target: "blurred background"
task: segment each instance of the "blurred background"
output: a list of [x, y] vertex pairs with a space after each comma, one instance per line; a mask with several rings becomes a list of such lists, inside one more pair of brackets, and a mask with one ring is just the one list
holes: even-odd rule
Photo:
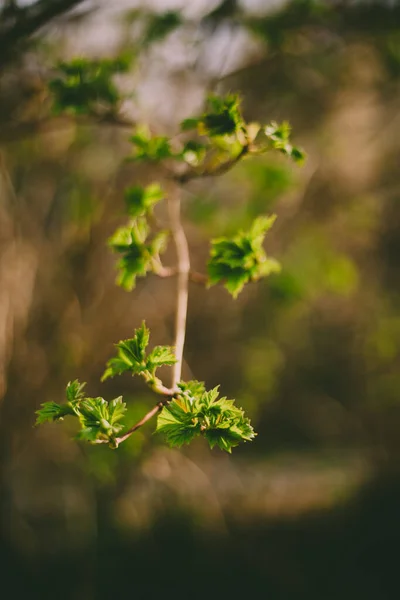
[[[400, 517], [400, 178], [400, 4], [395, 0], [191, 0], [114, 0], [0, 1], [0, 559], [3, 586], [17, 598], [101, 599], [175, 597], [199, 598], [211, 594], [226, 598], [264, 596], [272, 600], [376, 600], [396, 597]], [[208, 449], [202, 440], [181, 451], [167, 449], [150, 422], [116, 451], [77, 444], [72, 423], [34, 428], [35, 411], [42, 402], [63, 399], [66, 381], [78, 378], [87, 381], [90, 394], [111, 398], [122, 393], [129, 404], [129, 421], [142, 417], [155, 401], [142, 385], [126, 375], [101, 385], [99, 379], [116, 341], [129, 337], [145, 317], [155, 343], [172, 343], [174, 312], [174, 280], [141, 279], [132, 295], [115, 286], [114, 260], [105, 245], [108, 237], [123, 220], [123, 188], [130, 183], [164, 182], [162, 170], [126, 162], [130, 129], [123, 124], [50, 116], [48, 84], [58, 60], [76, 57], [102, 58], [120, 55], [131, 57], [130, 71], [116, 78], [124, 100], [119, 114], [134, 121], [148, 123], [158, 134], [175, 135], [180, 120], [201, 110], [207, 92], [241, 92], [246, 119], [264, 122], [287, 119], [293, 126], [293, 141], [307, 150], [308, 160], [302, 169], [273, 154], [246, 161], [218, 179], [192, 182], [184, 189], [184, 216], [194, 267], [203, 272], [210, 238], [244, 228], [260, 213], [276, 212], [278, 220], [268, 237], [267, 250], [283, 264], [282, 273], [247, 287], [235, 302], [223, 288], [191, 287], [184, 377], [202, 380], [233, 398], [248, 412], [259, 435], [254, 442], [235, 449], [231, 457]]]

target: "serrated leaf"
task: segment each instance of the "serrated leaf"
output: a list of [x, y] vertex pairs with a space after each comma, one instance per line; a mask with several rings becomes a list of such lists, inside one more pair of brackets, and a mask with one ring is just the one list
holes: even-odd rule
[[125, 191], [125, 201], [128, 214], [132, 217], [138, 217], [143, 216], [152, 211], [153, 207], [165, 197], [162, 189], [159, 184], [154, 183], [145, 187], [139, 186], [128, 187]]
[[77, 438], [92, 442], [100, 440], [113, 442], [117, 434], [122, 430], [123, 426], [119, 421], [123, 418], [126, 408], [121, 397], [114, 399], [109, 403], [100, 396], [95, 398], [86, 398], [80, 403], [78, 411], [78, 417], [83, 429], [78, 433]]
[[82, 385], [78, 380], [74, 380], [73, 382], [69, 382], [66, 387], [66, 393], [67, 401], [72, 402], [76, 402], [84, 398], [84, 389], [86, 385], [85, 381]]
[[58, 420], [62, 420], [65, 416], [70, 415], [75, 415], [74, 411], [70, 405], [66, 404], [61, 405], [55, 402], [51, 401], [52, 402], [46, 402], [40, 405], [42, 408], [36, 411], [37, 418], [36, 421], [36, 425], [42, 424], [46, 422], [53, 422]]
[[[263, 132], [265, 136], [266, 140], [270, 147], [276, 149], [291, 158], [298, 163], [302, 163], [305, 158], [305, 154], [303, 150], [292, 145], [290, 141], [291, 128], [289, 122], [284, 122], [280, 124], [274, 121], [269, 124], [270, 125], [265, 126]], [[261, 142], [262, 144], [262, 137]]]
[[182, 392], [184, 394], [188, 394], [192, 396], [199, 396], [203, 394], [206, 390], [204, 382], [197, 381], [193, 379], [192, 381], [184, 382], [182, 381], [178, 383], [178, 387]]
[[204, 391], [204, 386], [198, 382], [190, 382], [186, 384], [182, 382], [178, 385], [182, 391], [181, 395], [164, 406], [158, 417], [156, 431], [165, 435], [167, 443], [173, 446], [180, 446], [191, 441], [196, 436], [202, 434], [207, 439], [212, 449], [216, 444], [224, 451], [231, 452], [232, 447], [236, 446], [242, 441], [249, 441], [253, 439], [255, 434], [249, 420], [244, 414], [243, 410], [237, 407], [233, 401], [224, 397], [220, 398], [218, 388], [208, 391]]
[[113, 252], [121, 255], [122, 257], [117, 263], [118, 275], [117, 280], [117, 284], [127, 291], [131, 291], [136, 286], [136, 278], [145, 276], [149, 272], [154, 271], [154, 260], [159, 258], [159, 254], [165, 250], [168, 236], [167, 232], [160, 232], [151, 239], [147, 239], [149, 235], [149, 228], [145, 218], [139, 218], [126, 226], [119, 228], [109, 239], [108, 243]]
[[235, 299], [246, 283], [257, 280], [281, 269], [277, 260], [267, 257], [263, 248], [263, 244], [266, 232], [272, 227], [276, 217], [274, 215], [267, 217], [260, 217], [256, 219], [248, 232], [241, 231], [231, 238], [223, 237], [211, 241], [211, 256], [208, 265], [209, 286], [222, 282]]
[[136, 330], [132, 339], [120, 341], [116, 346], [118, 355], [107, 362], [107, 367], [102, 377], [102, 381], [125, 372], [130, 372], [134, 375], [142, 375], [147, 381], [154, 380], [156, 369], [162, 366], [169, 366], [177, 362], [172, 348], [168, 346], [157, 346], [146, 356], [146, 349], [148, 345], [150, 333], [144, 322], [141, 327]]
[[156, 346], [148, 356], [147, 359], [147, 363], [149, 370], [160, 367], [165, 365], [170, 366], [176, 363], [177, 360], [172, 348], [169, 346]]
[[134, 160], [147, 160], [156, 162], [168, 158], [174, 158], [175, 155], [170, 146], [170, 143], [167, 137], [163, 136], [152, 136], [148, 128], [142, 125], [137, 127], [133, 136], [131, 136], [130, 140], [133, 146], [133, 152], [129, 159]]

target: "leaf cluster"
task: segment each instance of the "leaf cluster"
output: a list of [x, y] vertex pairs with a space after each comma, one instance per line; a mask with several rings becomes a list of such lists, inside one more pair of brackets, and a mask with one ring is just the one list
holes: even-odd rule
[[162, 366], [170, 366], [176, 363], [176, 358], [172, 348], [169, 346], [155, 346], [151, 352], [147, 355], [146, 351], [149, 341], [150, 333], [144, 322], [143, 322], [140, 328], [135, 330], [133, 338], [121, 341], [116, 344], [117, 352], [117, 356], [110, 359], [107, 363], [106, 369], [102, 377], [102, 381], [129, 371], [133, 375], [141, 375], [149, 385], [156, 386], [161, 382], [155, 376], [157, 369]]
[[290, 141], [291, 127], [289, 123], [285, 121], [279, 124], [273, 120], [269, 125], [265, 126], [263, 130], [267, 143], [271, 147], [278, 150], [298, 163], [302, 163], [305, 159], [305, 154], [303, 150], [291, 144]]
[[[145, 276], [147, 272], [154, 271], [160, 255], [165, 250], [169, 232], [161, 231], [149, 238], [150, 228], [145, 218], [141, 217], [120, 228], [112, 235], [108, 242], [110, 247], [114, 253], [121, 255], [120, 259], [117, 263], [118, 275], [116, 280], [118, 285], [129, 291], [135, 287], [137, 276]], [[158, 201], [157, 190], [149, 192], [148, 190], [141, 195], [138, 191], [129, 192], [127, 197], [128, 211], [135, 212], [141, 212], [151, 204]]]
[[235, 299], [246, 283], [257, 280], [274, 272], [280, 272], [280, 265], [275, 259], [267, 257], [263, 247], [265, 235], [274, 223], [277, 216], [273, 215], [268, 217], [258, 217], [248, 231], [241, 231], [231, 238], [221, 237], [211, 241], [210, 259], [207, 266], [210, 285], [222, 282]]
[[233, 400], [229, 400], [225, 397], [219, 397], [218, 387], [206, 392], [203, 384], [199, 382], [190, 382], [186, 384], [180, 384], [182, 392], [163, 408], [158, 417], [156, 431], [165, 435], [166, 440], [169, 445], [179, 447], [192, 441], [196, 437], [203, 434], [212, 449], [216, 445], [221, 449], [230, 453], [233, 448], [243, 441], [251, 441], [256, 435], [244, 411], [236, 406]]
[[181, 124], [182, 131], [184, 131], [196, 129], [199, 134], [211, 137], [220, 136], [231, 135], [235, 133], [239, 130], [245, 128], [245, 123], [240, 108], [240, 98], [236, 95], [230, 94], [224, 97], [211, 95], [208, 97], [206, 110], [201, 116], [185, 119]]
[[156, 162], [170, 158], [175, 158], [176, 156], [171, 147], [169, 139], [164, 136], [153, 136], [146, 125], [140, 125], [135, 130], [134, 135], [131, 136], [130, 140], [133, 146], [133, 153], [127, 160], [146, 160]]
[[145, 187], [139, 186], [133, 186], [125, 189], [125, 202], [128, 215], [134, 218], [144, 216], [150, 213], [151, 214], [155, 205], [164, 198], [164, 193], [159, 184], [154, 183]]
[[58, 66], [58, 75], [48, 84], [53, 95], [53, 112], [59, 114], [65, 111], [75, 114], [102, 114], [114, 111], [119, 103], [119, 93], [113, 81], [113, 76], [118, 73], [127, 72], [131, 60], [127, 57], [123, 56], [115, 59], [90, 60], [83, 58], [76, 58], [69, 62], [60, 62]]
[[82, 384], [77, 380], [67, 384], [66, 391], [66, 403], [60, 404], [53, 402], [47, 402], [42, 404], [40, 409], [36, 412], [37, 416], [36, 424], [59, 421], [69, 415], [77, 418], [81, 426], [76, 438], [93, 443], [106, 442], [113, 447], [117, 446], [117, 436], [125, 426], [120, 421], [122, 420], [126, 411], [126, 406], [121, 397], [116, 398], [108, 402], [100, 397], [93, 398], [86, 397], [83, 390], [86, 384]]

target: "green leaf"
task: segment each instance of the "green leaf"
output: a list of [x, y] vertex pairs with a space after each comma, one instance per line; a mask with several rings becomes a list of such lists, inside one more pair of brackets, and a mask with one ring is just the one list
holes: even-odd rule
[[134, 134], [130, 139], [133, 146], [133, 152], [129, 159], [134, 160], [147, 160], [156, 162], [168, 158], [174, 158], [175, 156], [170, 146], [170, 143], [167, 137], [163, 136], [152, 136], [148, 127], [143, 125], [137, 127]]
[[53, 422], [58, 420], [62, 420], [65, 416], [70, 415], [75, 415], [74, 411], [70, 405], [66, 404], [60, 405], [55, 402], [51, 401], [52, 402], [46, 402], [40, 405], [42, 408], [36, 411], [37, 418], [36, 421], [36, 425], [42, 424], [46, 422]]
[[132, 58], [125, 55], [114, 59], [91, 60], [83, 58], [76, 58], [68, 62], [59, 62], [58, 67], [58, 75], [48, 84], [53, 95], [53, 108], [55, 113], [69, 112], [74, 114], [107, 113], [114, 112], [119, 101], [119, 93], [113, 81], [113, 76], [118, 73], [125, 72], [129, 67]]
[[127, 291], [131, 291], [136, 286], [136, 278], [139, 276], [143, 277], [149, 272], [154, 271], [154, 260], [159, 258], [159, 254], [165, 250], [168, 236], [168, 232], [160, 232], [151, 239], [147, 240], [149, 233], [149, 228], [144, 218], [139, 218], [126, 226], [119, 228], [111, 237], [108, 242], [113, 252], [121, 255], [122, 257], [117, 263], [117, 269], [119, 273], [117, 277], [117, 284]]
[[133, 338], [119, 342], [116, 346], [118, 355], [107, 362], [107, 367], [102, 377], [102, 381], [125, 372], [130, 372], [134, 375], [141, 375], [149, 382], [154, 380], [156, 369], [162, 366], [168, 366], [172, 365], [176, 362], [176, 358], [171, 347], [167, 346], [157, 346], [146, 356], [146, 351], [149, 341], [149, 331], [144, 322], [142, 326], [135, 331]]
[[84, 389], [86, 385], [85, 381], [82, 385], [78, 380], [74, 380], [73, 382], [69, 382], [66, 387], [66, 395], [67, 401], [72, 403], [77, 402], [84, 398]]
[[178, 383], [178, 388], [181, 390], [182, 394], [189, 395], [189, 397], [194, 396], [202, 395], [206, 390], [204, 382], [202, 382], [195, 380], [184, 382], [182, 381]]
[[144, 43], [147, 44], [162, 40], [170, 33], [176, 29], [183, 22], [179, 12], [172, 11], [168, 11], [161, 14], [154, 14], [150, 16], [144, 36]]
[[303, 150], [292, 145], [290, 141], [291, 128], [289, 122], [284, 122], [280, 124], [274, 121], [264, 128], [263, 132], [269, 146], [281, 152], [291, 158], [298, 163], [302, 163], [305, 159], [305, 154]]
[[176, 363], [177, 360], [172, 348], [169, 346], [156, 346], [148, 356], [147, 359], [147, 365], [148, 369], [152, 372], [157, 368], [163, 366], [170, 366]]
[[255, 220], [249, 231], [241, 231], [231, 238], [223, 237], [211, 241], [211, 256], [208, 265], [209, 286], [222, 282], [235, 299], [246, 283], [257, 280], [280, 270], [280, 265], [276, 260], [268, 257], [263, 248], [263, 244], [266, 232], [271, 228], [277, 216], [273, 215], [268, 217], [260, 217]]
[[206, 111], [201, 117], [185, 119], [181, 124], [181, 129], [184, 131], [196, 129], [200, 135], [207, 135], [211, 137], [218, 136], [232, 135], [240, 130], [245, 125], [240, 108], [240, 100], [238, 96], [230, 94], [222, 97], [211, 95], [208, 97]]
[[125, 201], [128, 214], [132, 217], [141, 217], [152, 211], [153, 207], [161, 200], [164, 198], [164, 194], [159, 184], [154, 183], [147, 186], [148, 187], [136, 186], [130, 187], [125, 190]]
[[123, 429], [123, 425], [119, 422], [123, 417], [126, 411], [126, 406], [121, 396], [109, 402], [100, 397], [94, 398], [85, 398], [79, 405], [78, 417], [82, 427], [81, 431], [77, 434], [77, 438], [94, 443], [97, 440], [115, 442], [115, 436]]
[[206, 392], [203, 385], [199, 382], [180, 382], [179, 387], [182, 391], [180, 395], [164, 406], [158, 417], [156, 431], [164, 435], [168, 444], [172, 446], [179, 446], [192, 441], [197, 435], [204, 435], [212, 449], [216, 444], [223, 450], [229, 452], [242, 441], [250, 441], [256, 436], [249, 420], [244, 414], [243, 410], [237, 407], [233, 401], [224, 397], [220, 398], [218, 388]]

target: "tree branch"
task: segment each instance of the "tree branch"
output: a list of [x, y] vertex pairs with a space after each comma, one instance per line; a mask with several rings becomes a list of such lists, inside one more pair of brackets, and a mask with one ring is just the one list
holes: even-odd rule
[[186, 329], [186, 324], [188, 300], [188, 287], [190, 268], [190, 260], [189, 249], [187, 239], [181, 223], [180, 198], [180, 192], [178, 186], [174, 185], [167, 199], [172, 235], [175, 245], [177, 260], [177, 301], [175, 325], [175, 338], [174, 342], [175, 354], [177, 361], [173, 367], [172, 383], [171, 388], [176, 389], [177, 384], [180, 380], [181, 376]]
[[55, 18], [62, 15], [83, 2], [83, 0], [39, 0], [24, 7], [5, 7], [0, 13], [0, 66], [3, 66], [15, 56], [15, 48], [19, 43], [28, 38], [49, 22]]
[[123, 442], [127, 439], [137, 430], [141, 427], [154, 416], [159, 412], [160, 412], [163, 407], [168, 401], [168, 399], [164, 399], [166, 400], [161, 401], [154, 406], [147, 414], [134, 425], [124, 434], [116, 439], [116, 442], [118, 445]]
[[217, 168], [207, 171], [208, 170], [202, 171], [190, 170], [180, 175], [175, 176], [175, 180], [181, 184], [187, 183], [193, 179], [205, 177], [216, 176], [223, 174], [228, 171], [234, 166], [248, 153], [249, 149], [249, 145], [244, 145], [239, 153], [234, 157], [220, 164]]

